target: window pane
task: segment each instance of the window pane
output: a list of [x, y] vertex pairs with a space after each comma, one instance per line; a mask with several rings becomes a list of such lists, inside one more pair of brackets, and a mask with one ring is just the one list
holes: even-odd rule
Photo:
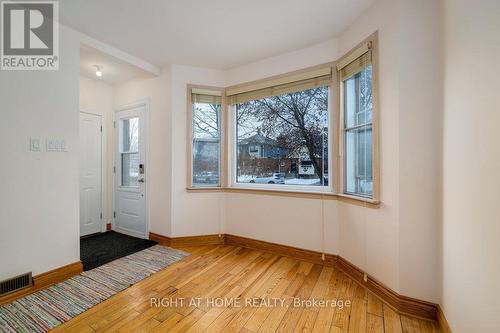
[[220, 104], [193, 103], [193, 138], [199, 139], [204, 138], [212, 139], [219, 138], [219, 126]]
[[346, 114], [345, 115], [345, 126], [348, 128], [372, 122], [372, 66], [370, 65], [359, 73], [344, 81], [344, 101]]
[[193, 146], [192, 150], [193, 156], [192, 170], [193, 170], [192, 186], [218, 186], [220, 182], [219, 162], [220, 158], [220, 129], [220, 104], [193, 103]]
[[139, 120], [138, 116], [133, 118], [123, 119], [120, 122], [120, 142], [121, 164], [121, 186], [138, 186], [138, 176], [140, 159], [139, 152]]
[[372, 70], [370, 65], [359, 73], [344, 81], [344, 103], [345, 125], [345, 175], [345, 193], [372, 197], [373, 193], [372, 157]]
[[122, 167], [122, 186], [138, 186], [139, 158], [139, 153], [121, 153]]
[[373, 192], [372, 165], [372, 127], [365, 127], [346, 132], [346, 192], [354, 194], [359, 194], [367, 196], [372, 196]]
[[219, 141], [208, 141], [195, 139], [193, 143], [193, 185], [210, 185], [214, 186], [219, 184]]
[[242, 183], [273, 184], [313, 186], [328, 186], [328, 100], [329, 90], [327, 86], [313, 89], [256, 100], [236, 105], [237, 156], [236, 181]]
[[121, 124], [122, 128], [121, 133], [122, 136], [121, 141], [121, 152], [138, 152], [139, 146], [139, 118], [138, 117], [126, 119], [121, 120]]

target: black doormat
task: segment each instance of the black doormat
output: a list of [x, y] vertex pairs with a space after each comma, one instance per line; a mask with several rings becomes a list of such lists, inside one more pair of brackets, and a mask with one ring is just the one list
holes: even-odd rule
[[157, 244], [157, 242], [149, 240], [137, 238], [112, 231], [107, 232], [80, 239], [80, 255], [84, 271], [89, 270], [97, 267], [117, 259], [148, 248]]

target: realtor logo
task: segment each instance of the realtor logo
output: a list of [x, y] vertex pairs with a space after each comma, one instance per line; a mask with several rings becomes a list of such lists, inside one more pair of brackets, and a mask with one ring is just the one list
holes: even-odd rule
[[59, 62], [58, 51], [58, 2], [54, 1], [1, 1], [1, 64], [0, 68], [3, 70], [57, 70]]

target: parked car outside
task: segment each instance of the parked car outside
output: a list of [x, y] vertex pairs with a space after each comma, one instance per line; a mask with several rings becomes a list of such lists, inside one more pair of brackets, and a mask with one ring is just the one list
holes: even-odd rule
[[248, 181], [251, 183], [257, 183], [276, 184], [285, 184], [285, 174], [283, 173], [273, 173], [272, 176], [268, 177], [257, 177]]

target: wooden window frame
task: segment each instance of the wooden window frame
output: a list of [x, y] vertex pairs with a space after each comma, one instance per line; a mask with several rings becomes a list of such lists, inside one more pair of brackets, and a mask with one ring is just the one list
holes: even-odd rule
[[364, 45], [369, 44], [371, 52], [372, 80], [372, 101], [373, 105], [372, 112], [372, 165], [373, 189], [372, 198], [345, 192], [345, 139], [346, 129], [344, 125], [344, 84], [340, 77], [340, 71], [337, 70], [337, 79], [336, 81], [339, 101], [338, 106], [338, 116], [339, 136], [337, 137], [339, 156], [337, 167], [339, 171], [337, 173], [339, 177], [338, 182], [337, 195], [343, 196], [367, 202], [379, 202], [380, 198], [380, 165], [379, 142], [379, 106], [378, 73], [378, 34], [375, 32], [347, 53], [336, 62], [339, 63], [352, 56], [358, 49]]
[[[219, 190], [227, 186], [227, 164], [225, 159], [227, 155], [226, 147], [227, 147], [225, 131], [226, 127], [226, 118], [227, 110], [225, 102], [225, 88], [201, 85], [187, 84], [187, 131], [188, 135], [187, 146], [187, 190], [201, 190], [208, 191]], [[220, 144], [219, 153], [219, 186], [197, 186], [193, 184], [193, 109], [192, 90], [194, 89], [203, 89], [220, 92], [222, 97], [221, 102], [219, 130], [219, 140]]]
[[[228, 148], [230, 152], [228, 159], [230, 163], [228, 166], [229, 173], [228, 186], [229, 189], [256, 191], [274, 191], [284, 193], [306, 193], [330, 195], [334, 193], [333, 188], [333, 184], [326, 186], [296, 185], [270, 184], [261, 184], [255, 183], [251, 184], [247, 183], [238, 183], [236, 177], [236, 163], [238, 154], [237, 149], [236, 127], [237, 125], [235, 121], [236, 105], [228, 105], [228, 125], [230, 128], [226, 132], [230, 138], [228, 141]], [[331, 128], [333, 119], [332, 119], [331, 114], [329, 114], [329, 135], [334, 136], [334, 130]], [[333, 90], [331, 85], [329, 88], [329, 106], [331, 103]], [[329, 166], [335, 164], [335, 156], [329, 156]], [[333, 150], [334, 144], [329, 138], [329, 148]], [[329, 107], [329, 113], [330, 113], [330, 105]]]
[[[378, 44], [377, 31], [336, 61], [299, 70], [288, 73], [225, 88], [191, 84], [187, 84], [187, 131], [188, 135], [187, 150], [188, 169], [187, 176], [187, 192], [210, 192], [219, 191], [237, 193], [244, 193], [330, 200], [337, 200], [364, 207], [375, 208], [380, 207], [380, 163], [379, 140], [379, 100], [378, 77]], [[307, 190], [290, 188], [271, 188], [240, 186], [234, 184], [231, 170], [236, 159], [232, 150], [236, 145], [233, 136], [235, 125], [229, 114], [234, 110], [234, 106], [227, 103], [228, 99], [225, 92], [255, 86], [264, 85], [268, 82], [280, 81], [284, 78], [297, 76], [315, 69], [323, 68], [328, 66], [332, 68], [332, 78], [333, 82], [330, 87], [329, 102], [329, 122], [331, 138], [329, 138], [329, 147], [331, 155], [331, 165], [329, 169], [331, 185], [326, 192], [324, 188]], [[372, 126], [373, 131], [372, 146], [373, 159], [372, 163], [373, 183], [373, 194], [371, 198], [344, 193], [344, 156], [343, 139], [344, 135], [343, 114], [343, 84], [340, 79], [340, 73], [336, 68], [338, 64], [354, 54], [365, 43], [371, 43], [372, 61], [372, 91], [373, 95]], [[192, 143], [193, 130], [192, 125], [192, 88], [213, 90], [222, 92], [220, 135], [220, 156], [219, 160], [220, 176], [220, 186], [193, 186], [192, 179], [193, 148]]]

